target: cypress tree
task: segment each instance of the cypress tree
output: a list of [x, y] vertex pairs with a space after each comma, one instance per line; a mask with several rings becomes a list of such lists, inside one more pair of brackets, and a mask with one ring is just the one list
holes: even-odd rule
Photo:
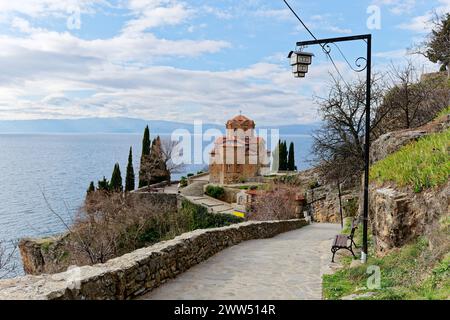
[[288, 156], [287, 151], [287, 146], [286, 141], [283, 141], [280, 145], [280, 152], [279, 167], [280, 171], [284, 171], [288, 170], [287, 157]]
[[296, 170], [295, 161], [294, 146], [293, 142], [291, 142], [289, 147], [288, 162], [288, 170], [290, 171], [294, 171]]
[[123, 190], [122, 179], [121, 174], [120, 167], [118, 163], [116, 163], [113, 171], [110, 183], [110, 190], [114, 191], [115, 192], [122, 192]]
[[284, 147], [283, 145], [284, 151], [284, 163], [285, 169], [287, 172], [288, 168], [288, 150], [287, 143], [288, 142], [284, 141]]
[[125, 192], [133, 191], [135, 188], [135, 177], [133, 165], [132, 154], [132, 147], [130, 147], [126, 175], [125, 188]]
[[106, 192], [110, 190], [110, 185], [108, 180], [104, 177], [103, 176], [103, 180], [99, 180], [98, 183], [98, 190], [102, 191], [106, 191]]
[[[150, 133], [148, 125], [147, 125], [144, 131], [142, 147], [141, 162], [140, 160], [141, 166], [142, 169], [142, 165], [145, 160], [150, 154], [151, 145], [150, 138]], [[139, 188], [146, 186], [148, 183], [145, 177], [145, 173], [140, 170], [139, 175]]]
[[91, 193], [95, 192], [95, 186], [93, 181], [91, 181], [88, 189], [87, 190], [87, 194], [91, 194]]
[[284, 142], [280, 141], [279, 148], [279, 170], [281, 171], [285, 170], [284, 167], [284, 154], [283, 143]]

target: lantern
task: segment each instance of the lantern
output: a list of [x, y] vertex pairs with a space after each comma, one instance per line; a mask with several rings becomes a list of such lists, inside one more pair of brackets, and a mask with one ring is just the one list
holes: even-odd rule
[[292, 71], [294, 75], [294, 77], [299, 78], [304, 78], [305, 76], [308, 71], [308, 67], [312, 62], [312, 58], [315, 54], [299, 51], [291, 51], [288, 56], [289, 60], [290, 58], [290, 63], [292, 67]]

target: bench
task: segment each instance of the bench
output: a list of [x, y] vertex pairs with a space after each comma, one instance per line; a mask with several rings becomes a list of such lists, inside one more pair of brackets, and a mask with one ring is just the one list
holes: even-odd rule
[[335, 262], [334, 260], [335, 254], [338, 250], [343, 249], [345, 249], [351, 252], [354, 258], [355, 257], [356, 259], [356, 255], [354, 254], [353, 247], [358, 248], [353, 238], [354, 238], [354, 234], [356, 229], [357, 229], [358, 225], [357, 219], [356, 219], [352, 221], [352, 227], [349, 235], [343, 234], [336, 235], [332, 245], [331, 252], [333, 253], [332, 260], [333, 264]]

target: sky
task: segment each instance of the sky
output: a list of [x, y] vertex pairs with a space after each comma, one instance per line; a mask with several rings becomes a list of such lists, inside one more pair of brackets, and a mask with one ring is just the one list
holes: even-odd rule
[[[0, 0], [0, 120], [81, 118], [86, 117], [125, 117], [186, 122], [197, 120], [214, 123], [221, 123], [241, 111], [259, 124], [270, 125], [314, 123], [320, 121], [314, 97], [325, 96], [333, 66], [317, 46], [304, 49], [315, 54], [314, 60], [306, 79], [294, 79], [286, 55], [295, 48], [296, 41], [312, 39], [281, 0], [262, 1], [258, 0], [184, 0]], [[409, 58], [424, 72], [436, 71], [438, 67], [418, 55], [407, 55], [407, 49], [415, 43], [422, 41], [430, 31], [432, 12], [450, 12], [450, 0], [289, 0], [291, 5], [318, 38], [324, 38], [373, 33], [373, 70], [385, 71], [391, 63], [402, 64]], [[364, 53], [365, 43], [346, 43], [340, 47], [351, 62]], [[341, 58], [338, 50], [333, 47], [332, 54], [345, 78], [355, 76]]]

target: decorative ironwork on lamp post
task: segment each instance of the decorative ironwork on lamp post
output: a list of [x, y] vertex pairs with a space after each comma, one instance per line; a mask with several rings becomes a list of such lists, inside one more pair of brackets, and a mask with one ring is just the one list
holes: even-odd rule
[[[370, 116], [371, 86], [372, 38], [371, 33], [362, 35], [323, 39], [317, 39], [309, 41], [303, 41], [297, 42], [297, 47], [302, 49], [290, 52], [288, 56], [292, 66], [294, 76], [298, 78], [304, 78], [312, 62], [313, 53], [303, 52], [303, 48], [309, 45], [320, 45], [325, 53], [331, 58], [330, 54], [331, 50], [331, 44], [336, 46], [344, 59], [352, 70], [356, 72], [361, 72], [366, 71], [366, 94], [365, 119], [364, 168], [363, 218], [363, 243], [361, 259], [364, 264], [367, 260], [368, 246], [368, 221], [369, 199], [368, 195], [369, 179], [369, 175], [370, 127]], [[348, 60], [339, 48], [336, 43], [349, 41], [365, 41], [367, 48], [366, 57], [360, 57], [356, 59], [353, 66]], [[299, 20], [303, 23], [297, 15], [293, 11]]]

